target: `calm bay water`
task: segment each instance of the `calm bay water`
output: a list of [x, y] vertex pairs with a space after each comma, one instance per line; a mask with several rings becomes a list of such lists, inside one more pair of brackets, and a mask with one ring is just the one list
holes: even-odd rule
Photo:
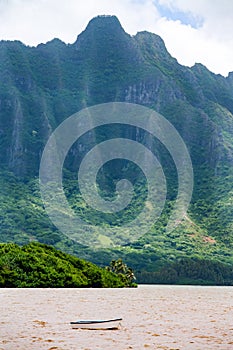
[[[172, 350], [179, 349], [190, 350], [188, 349], [198, 350], [233, 349], [233, 287], [161, 286], [140, 286], [136, 289], [0, 289], [0, 350], [88, 350], [167, 349]], [[72, 330], [68, 322], [80, 319], [101, 319], [123, 317], [121, 330]]]

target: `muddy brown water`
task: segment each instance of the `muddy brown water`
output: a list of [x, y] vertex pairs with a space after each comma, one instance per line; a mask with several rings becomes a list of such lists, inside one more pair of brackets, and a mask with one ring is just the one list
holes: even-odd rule
[[[150, 349], [183, 350], [233, 349], [233, 287], [170, 286], [147, 285], [134, 289], [0, 289], [0, 350], [122, 350], [133, 349], [137, 350]], [[71, 329], [69, 322], [81, 319], [105, 319], [123, 317], [120, 330], [75, 330]]]

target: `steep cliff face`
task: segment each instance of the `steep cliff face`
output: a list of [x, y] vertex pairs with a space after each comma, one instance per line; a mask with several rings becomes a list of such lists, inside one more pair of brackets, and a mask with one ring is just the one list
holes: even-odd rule
[[[184, 138], [194, 157], [194, 162], [198, 162], [193, 153], [197, 153], [213, 166], [217, 167], [217, 161], [224, 158], [223, 153], [227, 161], [232, 159], [231, 130], [231, 114], [233, 110], [232, 77], [225, 78], [215, 75], [198, 63], [192, 69], [181, 66], [167, 51], [162, 39], [156, 35], [143, 31], [132, 37], [125, 32], [115, 16], [101, 16], [91, 20], [84, 32], [80, 34], [73, 45], [66, 45], [57, 39], [34, 48], [27, 47], [19, 42], [0, 42], [0, 77], [1, 81], [0, 98], [1, 163], [21, 176], [34, 175], [38, 173], [39, 156], [50, 133], [65, 118], [83, 108], [94, 104], [112, 101], [126, 101], [151, 107], [163, 114], [175, 125]], [[203, 150], [198, 152], [199, 144]]]
[[22, 131], [23, 133], [23, 114], [22, 109], [20, 103], [20, 101], [16, 100], [14, 102], [14, 107], [13, 114], [14, 112], [13, 128], [11, 138], [11, 143], [9, 149], [9, 166], [10, 168], [15, 170], [16, 173], [20, 173], [24, 171], [21, 167], [24, 163], [22, 158], [25, 151], [23, 148]]
[[[19, 177], [27, 180], [38, 176], [41, 154], [50, 134], [66, 118], [86, 107], [101, 103], [117, 101], [140, 104], [154, 109], [166, 117], [176, 128], [183, 138], [191, 155], [194, 170], [195, 184], [193, 199], [193, 216], [209, 232], [215, 232], [216, 236], [224, 231], [233, 233], [230, 221], [232, 214], [231, 198], [233, 153], [233, 72], [226, 78], [212, 73], [201, 64], [196, 64], [191, 68], [182, 66], [167, 51], [163, 40], [157, 35], [146, 32], [141, 32], [134, 36], [127, 35], [116, 17], [112, 16], [100, 16], [90, 21], [87, 27], [77, 38], [74, 44], [67, 45], [58, 39], [33, 47], [28, 47], [19, 42], [0, 41], [0, 167], [11, 171]], [[65, 164], [71, 170], [76, 171], [80, 159], [95, 142], [97, 137], [102, 137], [110, 131], [105, 129], [102, 134], [90, 133], [71, 149]], [[119, 136], [128, 137], [142, 141], [144, 136], [141, 130], [128, 127], [117, 130]], [[157, 156], [167, 171], [168, 177], [173, 175], [174, 169], [170, 167], [170, 158], [162, 153]], [[212, 214], [212, 227], [205, 221], [210, 209], [203, 210], [210, 201], [216, 201], [216, 209]], [[223, 227], [216, 218], [218, 209], [227, 213]], [[116, 169], [110, 165], [108, 170], [116, 174]]]
[[[115, 137], [124, 137], [133, 139], [155, 148], [155, 153], [161, 164], [166, 177], [168, 188], [167, 201], [161, 217], [149, 233], [130, 246], [122, 249], [120, 254], [128, 259], [129, 264], [141, 270], [161, 267], [163, 262], [174, 258], [195, 257], [232, 263], [233, 229], [232, 221], [233, 141], [233, 72], [226, 78], [212, 73], [201, 64], [196, 64], [191, 68], [182, 66], [167, 51], [163, 40], [155, 34], [144, 32], [131, 36], [126, 33], [115, 16], [100, 16], [93, 19], [72, 45], [67, 45], [58, 39], [33, 47], [28, 47], [19, 42], [0, 41], [0, 220], [0, 241], [14, 241], [21, 244], [33, 239], [50, 244], [106, 265], [112, 257], [117, 258], [120, 251], [94, 253], [68, 240], [49, 220], [43, 206], [37, 184], [41, 154], [51, 133], [63, 120], [86, 107], [101, 103], [117, 101], [140, 104], [156, 110], [167, 118], [176, 128], [184, 140], [191, 156], [194, 173], [194, 188], [193, 197], [187, 217], [177, 231], [170, 233], [165, 232], [166, 223], [177, 192], [177, 175], [174, 162], [161, 143], [151, 137], [145, 139], [145, 133], [140, 128], [112, 126], [88, 133], [73, 145], [65, 161], [64, 178], [65, 189], [71, 206], [81, 215], [84, 211], [88, 221], [94, 220], [94, 224], [105, 224], [105, 216], [91, 212], [77, 192], [77, 170], [82, 156], [100, 140]], [[122, 178], [122, 173], [136, 184], [139, 195], [135, 197], [135, 208], [127, 208], [126, 219], [130, 221], [137, 214], [146, 195], [145, 187], [132, 165], [119, 161], [107, 164], [100, 172], [100, 187], [107, 196], [115, 192], [114, 181]], [[106, 224], [117, 224], [124, 219], [112, 216]]]

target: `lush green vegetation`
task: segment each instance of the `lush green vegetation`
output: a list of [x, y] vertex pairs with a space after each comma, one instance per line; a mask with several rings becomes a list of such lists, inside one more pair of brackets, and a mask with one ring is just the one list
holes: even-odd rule
[[176, 261], [158, 269], [157, 271], [153, 272], [138, 272], [137, 277], [138, 283], [155, 284], [181, 284], [204, 285], [222, 285], [233, 286], [233, 264], [225, 264], [221, 262], [217, 261], [205, 260], [198, 258], [184, 258]]
[[[191, 68], [181, 66], [169, 55], [161, 38], [153, 34], [142, 32], [133, 37], [126, 34], [115, 17], [98, 18], [92, 21], [73, 45], [66, 45], [57, 39], [34, 48], [27, 47], [19, 42], [0, 42], [0, 167], [0, 242], [23, 245], [36, 241], [54, 246], [61, 251], [75, 255], [104, 267], [112, 260], [117, 261], [121, 258], [128, 266], [132, 266], [139, 281], [150, 283], [183, 283], [232, 284], [231, 270], [233, 265], [233, 192], [232, 188], [233, 178], [232, 164], [233, 160], [233, 80], [212, 73], [199, 63]], [[177, 175], [174, 163], [163, 145], [150, 137], [149, 143], [160, 161], [166, 177], [168, 191], [166, 204], [161, 216], [148, 233], [133, 243], [110, 247], [104, 250], [81, 245], [65, 236], [51, 223], [44, 209], [38, 186], [38, 172], [42, 150], [52, 130], [69, 116], [85, 107], [111, 101], [124, 101], [141, 104], [152, 108], [164, 115], [176, 128], [184, 140], [191, 155], [194, 173], [194, 187], [193, 198], [186, 218], [173, 232], [167, 233], [166, 227], [177, 193]], [[115, 194], [115, 183], [123, 177], [131, 180], [135, 189], [135, 195], [132, 202], [122, 214], [107, 214], [94, 211], [85, 202], [79, 192], [77, 181], [77, 172], [80, 161], [96, 142], [115, 137], [128, 137], [147, 144], [145, 133], [130, 126], [111, 125], [87, 134], [72, 146], [64, 165], [64, 187], [70, 206], [89, 223], [102, 227], [119, 226], [134, 219], [142, 208], [146, 199], [146, 184], [142, 173], [130, 164], [123, 161], [109, 162], [100, 172], [98, 179], [99, 189], [104, 198], [113, 198]]]
[[126, 285], [130, 287], [132, 286], [136, 286], [137, 285], [133, 282], [137, 279], [136, 278], [132, 269], [133, 268], [128, 267], [127, 264], [123, 263], [122, 259], [117, 259], [119, 260], [112, 260], [110, 264], [111, 265], [107, 267], [107, 270], [119, 276], [124, 280]]
[[51, 287], [55, 288], [59, 287], [63, 288], [84, 287], [128, 287], [132, 286], [131, 276], [129, 276], [123, 271], [116, 273], [106, 268], [101, 268], [91, 263], [57, 250], [54, 247], [38, 243], [33, 242], [21, 247], [13, 243], [5, 244], [0, 244], [0, 287]]
[[[93, 248], [82, 246], [61, 234], [52, 224], [44, 211], [36, 179], [25, 183], [19, 180], [12, 173], [6, 172], [0, 175], [1, 221], [1, 242], [15, 242], [21, 245], [26, 244], [33, 240], [37, 240], [45, 244], [51, 244], [60, 250], [83, 258], [93, 262], [103, 267], [109, 265], [111, 260], [117, 261], [121, 257], [126, 264], [132, 267], [135, 272], [138, 283], [163, 283], [232, 284], [231, 270], [233, 265], [232, 250], [233, 239], [231, 235], [220, 235], [219, 231], [224, 229], [224, 224], [229, 225], [228, 220], [221, 222], [220, 217], [216, 214], [218, 210], [228, 203], [227, 197], [220, 207], [217, 201], [211, 200], [209, 204], [205, 201], [196, 201], [191, 205], [190, 217], [186, 220], [172, 232], [168, 234], [165, 229], [171, 208], [172, 202], [167, 206], [162, 215], [150, 232], [132, 244], [120, 247], [93, 250]], [[79, 196], [74, 194], [74, 181], [70, 180], [69, 185], [72, 189], [70, 199], [76, 208], [83, 210], [84, 204]], [[122, 269], [121, 265], [113, 264], [109, 269], [115, 272], [127, 271], [127, 267]], [[188, 267], [180, 272], [181, 260]], [[128, 213], [128, 220], [133, 217], [134, 213], [133, 208]], [[96, 216], [97, 224], [101, 224], [103, 218]], [[212, 235], [207, 234], [209, 226], [211, 229]], [[230, 192], [227, 193], [230, 202]], [[220, 216], [224, 220], [224, 213]], [[201, 222], [200, 217], [204, 216]]]

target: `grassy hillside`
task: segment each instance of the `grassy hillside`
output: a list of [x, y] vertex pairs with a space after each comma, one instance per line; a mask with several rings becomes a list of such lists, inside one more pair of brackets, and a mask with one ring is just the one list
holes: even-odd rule
[[[172, 205], [172, 200], [167, 205], [160, 218], [150, 232], [135, 242], [125, 246], [94, 250], [94, 247], [82, 246], [63, 235], [53, 226], [44, 210], [38, 186], [37, 180], [32, 180], [26, 183], [19, 181], [12, 173], [2, 173], [0, 177], [1, 223], [2, 228], [0, 238], [2, 242], [14, 242], [20, 244], [27, 244], [31, 241], [39, 241], [45, 244], [50, 244], [63, 251], [91, 261], [101, 266], [108, 266], [111, 260], [121, 258], [134, 269], [140, 283], [183, 283], [220, 284], [233, 284], [233, 278], [231, 271], [233, 264], [232, 248], [233, 242], [231, 235], [223, 234], [224, 225], [229, 225], [229, 221], [221, 222], [217, 211], [225, 205], [227, 207], [231, 197], [228, 192], [229, 199], [224, 201], [220, 207], [217, 201], [197, 201], [191, 204], [189, 216], [174, 231], [167, 233], [165, 229]], [[70, 199], [77, 208], [77, 195]], [[131, 210], [128, 214], [129, 220], [135, 213]], [[84, 210], [84, 206], [79, 204], [78, 209]], [[101, 216], [98, 221], [101, 225]], [[224, 218], [224, 212], [220, 217]], [[13, 249], [12, 254], [17, 253]], [[186, 267], [181, 269], [181, 265]]]

